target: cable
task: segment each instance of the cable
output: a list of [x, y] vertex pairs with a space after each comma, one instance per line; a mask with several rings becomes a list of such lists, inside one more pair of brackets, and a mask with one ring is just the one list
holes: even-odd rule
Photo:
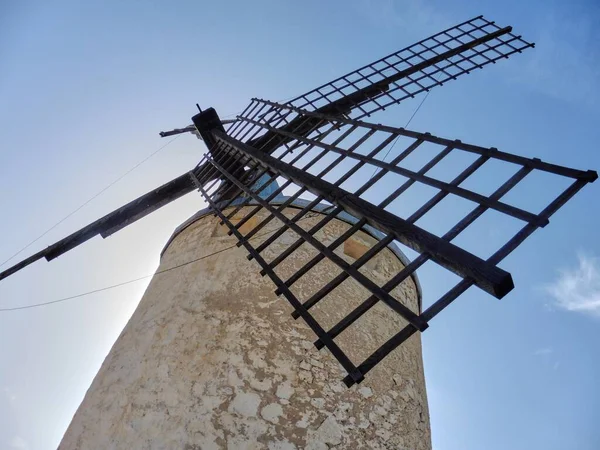
[[151, 277], [153, 275], [148, 275], [137, 279], [131, 280], [125, 282], [110, 286], [83, 293], [76, 295], [55, 300], [36, 304], [29, 305], [10, 308], [4, 308], [0, 309], [0, 311], [11, 311], [27, 309], [48, 305], [57, 303], [85, 296], [95, 293], [104, 291], [128, 284], [135, 282]]
[[109, 184], [86, 201], [74, 210], [45, 231], [14, 254], [0, 264], [1, 267], [28, 248], [62, 223], [109, 189], [111, 187], [120, 181], [126, 176], [132, 172], [141, 165], [177, 139], [180, 136], [178, 135], [139, 162], [115, 180]]
[[238, 110], [238, 111], [222, 116], [221, 118], [224, 119], [234, 116], [237, 116], [241, 111], [242, 113], [242, 110]]
[[152, 276], [164, 273], [184, 266], [215, 255], [236, 246], [235, 244], [233, 245], [222, 249], [212, 253], [181, 264], [155, 273], [109, 286], [89, 291], [79, 294], [51, 301], [35, 304], [9, 308], [1, 308], [0, 311], [12, 311], [33, 308], [61, 302], [89, 295], [95, 293], [104, 291], [136, 282], [152, 277]]
[[[211, 253], [169, 268], [151, 274], [116, 284], [89, 291], [79, 294], [50, 301], [29, 305], [7, 308], [0, 308], [0, 312], [4, 312], [28, 309], [59, 303], [104, 291], [119, 287], [146, 279], [169, 271], [174, 270], [218, 254], [230, 249], [236, 247], [236, 243], [232, 245]], [[259, 234], [250, 239], [255, 239], [272, 233], [275, 231], [269, 231]], [[313, 215], [309, 215], [297, 221], [299, 222], [314, 217]]]
[[[415, 116], [422, 106], [429, 95], [431, 91], [432, 90], [427, 90], [426, 94], [415, 110], [403, 128], [407, 128], [410, 124]], [[382, 161], [385, 162], [386, 159], [396, 144], [398, 140], [400, 137], [400, 135], [396, 137], [396, 138], [384, 156]], [[370, 178], [371, 179], [375, 176], [379, 168], [375, 168], [374, 172], [373, 173]]]

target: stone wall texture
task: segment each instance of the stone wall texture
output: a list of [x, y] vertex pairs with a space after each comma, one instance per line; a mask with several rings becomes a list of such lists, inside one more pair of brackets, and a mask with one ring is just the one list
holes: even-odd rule
[[[317, 351], [313, 344], [315, 336], [302, 320], [293, 320], [287, 300], [275, 296], [272, 281], [260, 276], [257, 262], [247, 260], [245, 251], [235, 246], [235, 241], [212, 215], [206, 215], [189, 225], [172, 239], [162, 256], [159, 267], [139, 305], [106, 358], [62, 440], [59, 449], [248, 449], [290, 450], [363, 449], [431, 449], [430, 430], [419, 333], [414, 335], [367, 375], [365, 381], [349, 389], [340, 381], [346, 373], [327, 350]], [[357, 364], [404, 325], [404, 320], [379, 303], [369, 313], [335, 340]], [[312, 310], [326, 330], [367, 297], [365, 289], [348, 279]], [[322, 262], [292, 286], [294, 293], [304, 300], [341, 271], [329, 262]], [[403, 267], [400, 260], [387, 248], [360, 270], [381, 285]], [[375, 242], [373, 237], [361, 232], [335, 251], [351, 263]], [[305, 244], [275, 270], [284, 280], [317, 253]], [[410, 278], [391, 293], [415, 311], [419, 309], [416, 285]], [[330, 243], [350, 225], [334, 219], [316, 235], [323, 243]], [[290, 231], [263, 253], [269, 261], [298, 238]], [[312, 212], [300, 224], [307, 230], [323, 216]], [[271, 223], [256, 236], [255, 243], [267, 238], [277, 225]], [[244, 226], [251, 228], [262, 219], [261, 215]], [[288, 207], [286, 214], [292, 216], [298, 210]]]

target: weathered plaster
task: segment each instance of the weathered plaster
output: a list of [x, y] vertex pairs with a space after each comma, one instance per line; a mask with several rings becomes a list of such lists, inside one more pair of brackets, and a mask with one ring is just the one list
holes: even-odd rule
[[[259, 275], [259, 265], [246, 259], [244, 250], [235, 246], [235, 241], [211, 215], [195, 220], [173, 238], [161, 257], [160, 271], [197, 259], [198, 261], [156, 275], [95, 378], [64, 437], [59, 449], [280, 449], [431, 449], [429, 423], [419, 334], [413, 336], [368, 374], [363, 384], [348, 389], [342, 384], [343, 370], [326, 350], [319, 352], [313, 347], [314, 334], [301, 320], [293, 321], [287, 300], [274, 296], [272, 283]], [[357, 363], [401, 328], [405, 321], [379, 304], [335, 340]], [[311, 311], [327, 329], [368, 296], [363, 288], [348, 279]], [[323, 261], [292, 287], [299, 299], [306, 299], [340, 271], [330, 263]], [[388, 248], [360, 270], [381, 285], [404, 266]], [[275, 270], [283, 279], [288, 277], [317, 253], [305, 244]], [[410, 278], [391, 293], [415, 311], [419, 306], [416, 283]], [[358, 252], [376, 242], [372, 236], [361, 233], [344, 253], [344, 245], [335, 250], [350, 263]], [[330, 243], [349, 226], [335, 219], [316, 235], [323, 243]], [[298, 238], [287, 232], [264, 253], [269, 261]], [[313, 212], [301, 225], [308, 229], [323, 216]], [[254, 242], [262, 242], [274, 228], [276, 224], [266, 227]], [[289, 216], [298, 211], [290, 208], [286, 212]]]

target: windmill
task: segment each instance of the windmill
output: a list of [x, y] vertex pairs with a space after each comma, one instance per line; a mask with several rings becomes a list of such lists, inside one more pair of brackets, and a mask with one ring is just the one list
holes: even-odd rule
[[[473, 284], [499, 299], [514, 288], [510, 274], [498, 268], [497, 264], [535, 230], [548, 224], [550, 216], [584, 186], [597, 178], [596, 172], [577, 170], [432, 135], [363, 121], [375, 113], [452, 80], [534, 46], [512, 32], [512, 27], [500, 27], [480, 16], [450, 28], [316, 88], [286, 103], [254, 99], [235, 120], [223, 122], [212, 107], [192, 117], [194, 125], [160, 134], [164, 137], [186, 132], [197, 132], [210, 150], [193, 169], [127, 204], [0, 273], [1, 280], [42, 258], [50, 261], [99, 234], [105, 238], [186, 194], [198, 190], [230, 231], [248, 251], [248, 258], [256, 260], [277, 287], [276, 293], [285, 296], [295, 309], [294, 318], [302, 317], [317, 335], [316, 348], [327, 347], [348, 372], [345, 382], [348, 386], [361, 381], [366, 373], [392, 350], [417, 331], [425, 331], [429, 321]], [[390, 341], [357, 367], [336, 345], [333, 339], [380, 300], [410, 323]], [[429, 259], [462, 277], [462, 281], [420, 315], [414, 314], [387, 293]], [[492, 209], [524, 222], [524, 228], [485, 262], [449, 242], [488, 209]], [[573, 183], [537, 215], [499, 200], [533, 170], [573, 179]], [[325, 332], [308, 311], [347, 277], [352, 277], [371, 292], [371, 296], [355, 311], [331, 330]], [[420, 254], [385, 287], [375, 286], [357, 270], [383, 248], [395, 239]], [[413, 224], [444, 198], [453, 195], [475, 202], [478, 206], [442, 237], [435, 236]], [[503, 161], [520, 169], [504, 184], [488, 197], [460, 187], [461, 183], [489, 160]], [[289, 287], [323, 258], [331, 259], [344, 272], [314, 296], [302, 303], [290, 291]], [[342, 261], [332, 251], [366, 224], [386, 234], [379, 243], [352, 266]], [[402, 219], [385, 208], [415, 182], [438, 188], [439, 192], [410, 217]], [[450, 183], [425, 174], [451, 152], [468, 152], [479, 157]], [[290, 279], [282, 281], [272, 270], [304, 242], [313, 245], [320, 254]], [[312, 235], [343, 210], [360, 220], [328, 249], [318, 242]], [[408, 178], [377, 206], [360, 196], [380, 181], [389, 172]], [[417, 173], [401, 167], [402, 160], [417, 150], [424, 142], [440, 146], [440, 152]], [[259, 255], [269, 244], [289, 229], [298, 234], [298, 241], [269, 264]], [[334, 206], [315, 230], [305, 231], [296, 223], [323, 200]], [[377, 168], [377, 174], [352, 192], [339, 187], [363, 166]], [[257, 249], [248, 243], [250, 238], [275, 218], [281, 222], [280, 229]], [[316, 196], [296, 217], [288, 219], [280, 211], [308, 191]], [[411, 139], [412, 144], [389, 163], [379, 159], [399, 136]], [[263, 208], [269, 216], [244, 236], [238, 229]], [[324, 180], [323, 175], [332, 172], [343, 161], [353, 161], [353, 167], [333, 182]], [[268, 202], [294, 184], [300, 189], [277, 208]], [[360, 152], [361, 144], [380, 135], [386, 138], [367, 154]], [[317, 175], [308, 172], [328, 154], [337, 158]], [[230, 220], [244, 205], [255, 204], [255, 208], [235, 225]], [[264, 198], [259, 194], [279, 177], [286, 181], [269, 196]], [[344, 142], [358, 139], [355, 144], [344, 149]], [[223, 210], [233, 205], [234, 209], [226, 215]]]
[[[545, 227], [554, 213], [588, 183], [596, 180], [596, 172], [568, 168], [456, 140], [369, 121], [372, 115], [535, 45], [480, 15], [369, 64], [284, 103], [255, 98], [233, 121], [222, 121], [213, 107], [197, 112], [191, 126], [162, 133], [161, 137], [188, 132], [196, 133], [206, 144], [207, 152], [194, 168], [0, 273], [0, 280], [42, 258], [50, 261], [99, 234], [105, 238], [167, 204], [197, 189], [211, 210], [260, 272], [274, 283], [277, 295], [285, 298], [293, 308], [293, 319], [302, 319], [315, 335], [314, 347], [328, 350], [345, 370], [343, 381], [348, 388], [363, 381], [368, 373], [412, 335], [427, 330], [430, 321], [473, 285], [500, 300], [514, 288], [512, 277], [497, 265], [537, 229]], [[358, 322], [378, 303], [387, 306], [390, 315], [399, 315], [406, 324], [367, 357], [358, 362], [337, 344], [335, 339]], [[429, 261], [459, 277], [460, 281], [426, 309], [417, 311], [406, 306], [391, 292]], [[522, 225], [517, 232], [485, 260], [451, 242], [489, 210]], [[568, 186], [537, 213], [501, 200], [526, 178], [540, 172], [553, 180], [568, 180]], [[352, 280], [366, 290], [365, 298], [331, 327], [325, 327], [311, 312], [346, 280]], [[414, 251], [416, 255], [380, 286], [361, 270], [394, 243]], [[418, 222], [451, 197], [467, 201], [472, 207], [457, 222], [445, 224], [447, 232], [436, 234], [420, 226]], [[465, 181], [491, 162], [511, 167], [514, 173], [489, 194], [465, 186]], [[293, 291], [293, 286], [324, 260], [338, 269], [324, 285], [304, 299]], [[351, 263], [336, 251], [356, 234], [368, 227], [378, 240]], [[420, 184], [436, 190], [434, 195], [421, 201], [413, 213], [405, 217], [390, 206]], [[455, 154], [470, 156], [469, 162], [451, 179], [433, 175], [436, 165]], [[352, 225], [326, 245], [315, 236], [343, 213], [353, 218]], [[296, 251], [306, 245], [315, 254], [293, 274], [283, 277], [277, 270]], [[268, 248], [285, 234], [295, 236], [287, 248], [268, 260], [264, 255]], [[405, 161], [427, 148], [434, 155], [417, 170], [404, 166]], [[301, 222], [317, 209], [321, 219], [307, 228]], [[388, 162], [385, 158], [397, 141], [405, 147]], [[301, 208], [291, 217], [285, 209], [308, 196]], [[252, 239], [269, 228], [270, 236], [258, 242]]]

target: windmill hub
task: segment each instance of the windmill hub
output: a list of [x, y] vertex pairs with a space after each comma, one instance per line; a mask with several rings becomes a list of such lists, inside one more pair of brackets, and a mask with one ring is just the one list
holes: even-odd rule
[[216, 143], [212, 133], [213, 130], [225, 131], [222, 123], [215, 109], [211, 107], [199, 112], [199, 113], [192, 117], [192, 120], [194, 125], [209, 149]]

